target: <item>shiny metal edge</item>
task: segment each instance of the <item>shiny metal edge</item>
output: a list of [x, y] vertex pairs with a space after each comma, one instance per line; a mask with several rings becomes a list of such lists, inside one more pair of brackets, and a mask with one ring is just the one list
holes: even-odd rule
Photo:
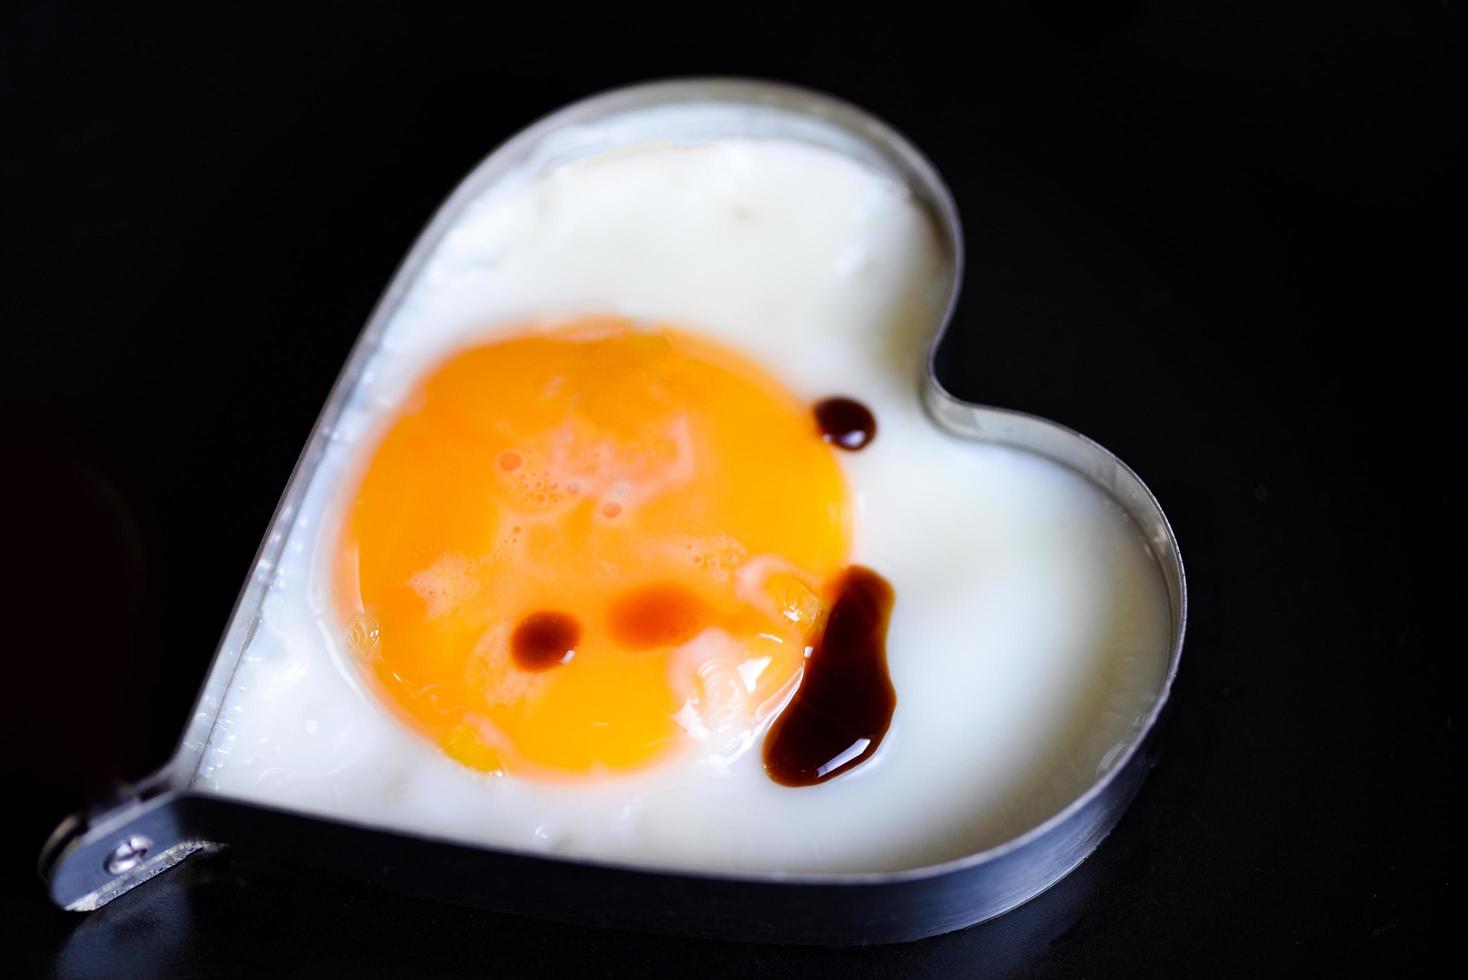
[[[64, 820], [41, 852], [40, 871], [56, 904], [81, 911], [96, 908], [212, 843], [210, 829], [199, 821], [241, 831], [250, 813], [278, 817], [435, 848], [597, 872], [750, 887], [876, 888], [964, 880], [982, 885], [979, 873], [990, 868], [992, 887], [963, 890], [967, 907], [931, 913], [932, 929], [919, 923], [894, 929], [890, 938], [877, 930], [854, 942], [918, 938], [992, 918], [1043, 892], [1086, 858], [1119, 818], [1145, 773], [1144, 757], [1178, 671], [1187, 619], [1187, 589], [1180, 551], [1167, 517], [1146, 485], [1116, 456], [1082, 434], [1038, 416], [966, 402], [951, 395], [938, 380], [934, 361], [957, 308], [964, 260], [961, 224], [951, 194], [933, 166], [897, 131], [863, 110], [836, 98], [785, 84], [731, 78], [661, 80], [614, 90], [568, 105], [519, 131], [470, 172], [435, 214], [396, 272], [353, 347], [293, 470], [173, 756], [158, 772], [125, 790], [116, 801]], [[1169, 590], [1172, 636], [1167, 670], [1151, 711], [1123, 755], [1080, 796], [1044, 822], [1006, 843], [947, 862], [893, 873], [737, 873], [664, 871], [608, 862], [507, 851], [280, 811], [196, 793], [191, 788], [241, 655], [259, 623], [259, 609], [299, 505], [348, 398], [407, 289], [464, 207], [490, 186], [523, 168], [552, 135], [638, 111], [686, 104], [760, 108], [781, 116], [787, 125], [763, 134], [802, 139], [843, 151], [906, 184], [932, 218], [950, 262], [948, 300], [928, 351], [919, 394], [936, 424], [957, 437], [1008, 445], [1046, 457], [1078, 472], [1108, 493], [1142, 530]], [[145, 863], [121, 875], [107, 873], [105, 855], [142, 830], [163, 849]], [[777, 935], [777, 942], [830, 941], [813, 929], [810, 937]], [[571, 156], [544, 160], [549, 166], [605, 147], [590, 144]], [[733, 134], [690, 132], [690, 140]]]

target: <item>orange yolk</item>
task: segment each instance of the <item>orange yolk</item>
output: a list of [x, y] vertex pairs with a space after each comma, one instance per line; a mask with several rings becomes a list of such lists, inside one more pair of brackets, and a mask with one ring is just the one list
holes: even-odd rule
[[656, 762], [702, 739], [717, 748], [740, 744], [778, 709], [798, 682], [807, 645], [822, 615], [821, 592], [849, 559], [849, 503], [841, 468], [813, 424], [811, 410], [750, 361], [717, 343], [675, 329], [641, 329], [626, 321], [589, 318], [523, 333], [460, 352], [432, 372], [407, 401], [368, 460], [348, 509], [336, 557], [336, 599], [349, 644], [395, 711], [460, 762], [477, 769], [547, 778], [629, 770]]

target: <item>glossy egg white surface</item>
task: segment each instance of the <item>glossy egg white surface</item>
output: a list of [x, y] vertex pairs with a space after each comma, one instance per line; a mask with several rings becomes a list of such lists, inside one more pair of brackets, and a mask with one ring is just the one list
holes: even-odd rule
[[[1032, 454], [946, 436], [924, 413], [918, 395], [925, 353], [946, 301], [946, 282], [932, 228], [905, 188], [834, 151], [777, 139], [723, 139], [687, 145], [645, 143], [518, 175], [488, 190], [463, 211], [403, 294], [294, 519], [261, 611], [207, 746], [197, 789], [369, 824], [518, 849], [663, 868], [791, 872], [885, 871], [917, 867], [964, 855], [1015, 837], [1063, 808], [1115, 763], [1147, 717], [1165, 673], [1170, 636], [1166, 587], [1141, 534], [1116, 503], [1080, 475]], [[874, 410], [879, 436], [863, 452], [841, 455], [854, 501], [854, 561], [879, 571], [897, 592], [886, 646], [897, 706], [890, 732], [871, 761], [820, 786], [787, 789], [765, 775], [758, 746], [731, 759], [696, 751], [628, 776], [551, 784], [473, 771], [454, 761], [388, 711], [347, 652], [327, 591], [332, 539], [355, 468], [418, 377], [454, 351], [536, 319], [608, 313], [710, 334], [749, 354], [803, 399], [848, 394]]]

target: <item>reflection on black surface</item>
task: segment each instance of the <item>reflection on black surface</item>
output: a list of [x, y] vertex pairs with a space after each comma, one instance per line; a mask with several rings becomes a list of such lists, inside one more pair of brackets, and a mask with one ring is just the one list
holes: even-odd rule
[[[121, 976], [163, 976], [189, 972], [189, 960], [198, 953], [192, 903], [202, 884], [211, 879], [214, 869], [201, 861], [183, 873], [167, 872], [91, 914], [71, 915], [76, 923], [55, 956], [55, 973], [62, 977]], [[237, 926], [250, 921], [250, 916], [234, 919]]]
[[1002, 917], [969, 929], [912, 944], [835, 950], [744, 945], [583, 928], [412, 899], [337, 877], [278, 866], [262, 856], [228, 851], [195, 857], [90, 915], [78, 917], [55, 962], [58, 976], [169, 975], [226, 972], [321, 975], [367, 964], [380, 975], [516, 975], [548, 962], [597, 964], [599, 972], [626, 973], [654, 970], [695, 975], [806, 975], [834, 968], [844, 976], [923, 975], [950, 976], [1008, 976], [1033, 966], [1074, 928], [1113, 863], [1107, 845], [1047, 893]]

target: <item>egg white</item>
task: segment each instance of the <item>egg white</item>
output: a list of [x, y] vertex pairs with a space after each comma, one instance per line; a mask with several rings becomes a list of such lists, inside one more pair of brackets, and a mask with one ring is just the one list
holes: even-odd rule
[[[207, 748], [196, 786], [220, 794], [363, 822], [532, 851], [546, 851], [659, 867], [798, 872], [895, 870], [952, 858], [1014, 837], [1065, 806], [1112, 764], [1146, 717], [1165, 670], [1169, 635], [1166, 590], [1140, 533], [1113, 501], [1081, 476], [1033, 454], [947, 437], [925, 416], [918, 399], [922, 358], [945, 300], [942, 261], [927, 219], [905, 189], [837, 152], [784, 140], [726, 139], [690, 145], [642, 144], [506, 180], [470, 203], [406, 290], [308, 488]], [[422, 373], [460, 347], [536, 318], [614, 313], [714, 335], [754, 356], [802, 398], [851, 395], [873, 409], [880, 429], [871, 447], [842, 457], [854, 498], [854, 560], [881, 572], [896, 588], [887, 655], [898, 702], [891, 731], [872, 761], [816, 788], [789, 789], [769, 781], [756, 748], [731, 760], [696, 754], [629, 776], [559, 786], [467, 770], [395, 718], [368, 687], [344, 650], [326, 589], [334, 524], [363, 453]]]

